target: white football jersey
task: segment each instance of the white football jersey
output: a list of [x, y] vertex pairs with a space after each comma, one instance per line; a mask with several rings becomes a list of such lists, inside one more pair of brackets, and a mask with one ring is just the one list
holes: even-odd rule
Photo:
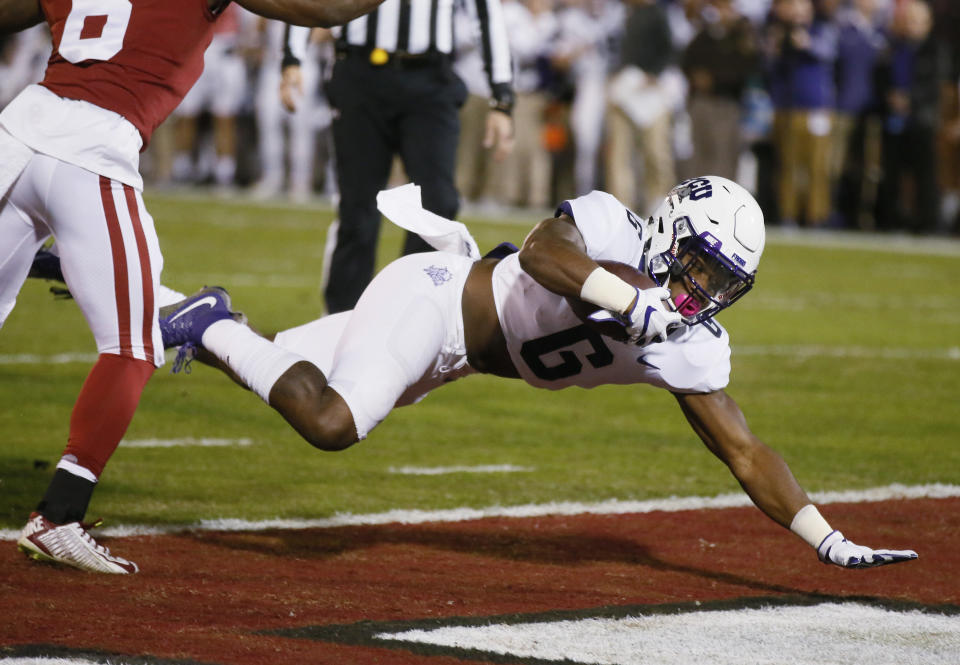
[[[716, 322], [680, 327], [665, 342], [641, 346], [620, 342], [600, 334], [580, 320], [564, 298], [547, 290], [522, 270], [516, 253], [500, 261], [493, 272], [493, 289], [498, 315], [512, 360], [522, 378], [535, 387], [557, 389], [573, 386], [588, 388], [605, 384], [647, 383], [677, 392], [709, 392], [724, 388], [729, 382], [730, 360], [729, 336]], [[565, 203], [559, 208], [574, 219], [584, 239], [588, 255], [595, 260], [613, 260], [639, 267], [642, 261], [645, 227], [643, 221], [610, 194], [596, 191]]]

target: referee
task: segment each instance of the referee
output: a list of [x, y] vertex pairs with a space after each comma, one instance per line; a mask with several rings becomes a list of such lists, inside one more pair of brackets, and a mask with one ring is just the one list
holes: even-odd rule
[[[468, 11], [476, 19], [485, 67], [492, 94], [485, 144], [501, 160], [512, 149], [513, 127], [510, 115], [513, 105], [512, 64], [500, 0], [385, 0], [375, 11], [334, 29], [336, 60], [325, 91], [334, 114], [333, 133], [340, 198], [339, 217], [325, 292], [327, 310], [331, 313], [352, 309], [373, 275], [380, 220], [375, 195], [387, 185], [394, 156], [399, 154], [409, 180], [420, 186], [424, 208], [449, 219], [457, 217], [459, 198], [455, 185], [456, 150], [460, 131], [459, 110], [468, 95], [464, 84], [451, 68], [454, 52], [453, 11]], [[295, 54], [302, 49], [303, 29], [288, 29], [281, 96], [288, 108], [294, 103], [292, 92], [299, 83], [299, 60]], [[431, 250], [418, 236], [407, 234], [403, 253]]]

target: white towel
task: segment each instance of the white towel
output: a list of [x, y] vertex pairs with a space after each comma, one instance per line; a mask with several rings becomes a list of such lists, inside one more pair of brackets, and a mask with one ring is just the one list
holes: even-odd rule
[[478, 245], [464, 224], [444, 218], [423, 208], [421, 198], [420, 187], [412, 183], [379, 192], [377, 196], [377, 204], [380, 212], [398, 226], [417, 234], [437, 250], [450, 252], [478, 260], [481, 256]]
[[4, 196], [26, 167], [34, 152], [33, 150], [15, 138], [0, 126], [0, 199]]

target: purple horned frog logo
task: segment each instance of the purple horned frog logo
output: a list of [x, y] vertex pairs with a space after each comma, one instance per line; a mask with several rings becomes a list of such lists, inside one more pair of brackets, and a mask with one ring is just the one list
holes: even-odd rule
[[453, 277], [452, 273], [444, 266], [438, 266], [432, 265], [423, 269], [423, 270], [433, 282], [435, 286], [439, 286], [451, 280]]

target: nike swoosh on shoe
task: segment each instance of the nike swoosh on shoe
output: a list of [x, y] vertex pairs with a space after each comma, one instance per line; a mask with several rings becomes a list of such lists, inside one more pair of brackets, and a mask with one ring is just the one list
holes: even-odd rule
[[217, 299], [213, 296], [207, 296], [196, 301], [178, 312], [167, 321], [172, 322], [187, 313], [201, 306], [206, 305], [210, 307], [211, 309], [217, 305]]

